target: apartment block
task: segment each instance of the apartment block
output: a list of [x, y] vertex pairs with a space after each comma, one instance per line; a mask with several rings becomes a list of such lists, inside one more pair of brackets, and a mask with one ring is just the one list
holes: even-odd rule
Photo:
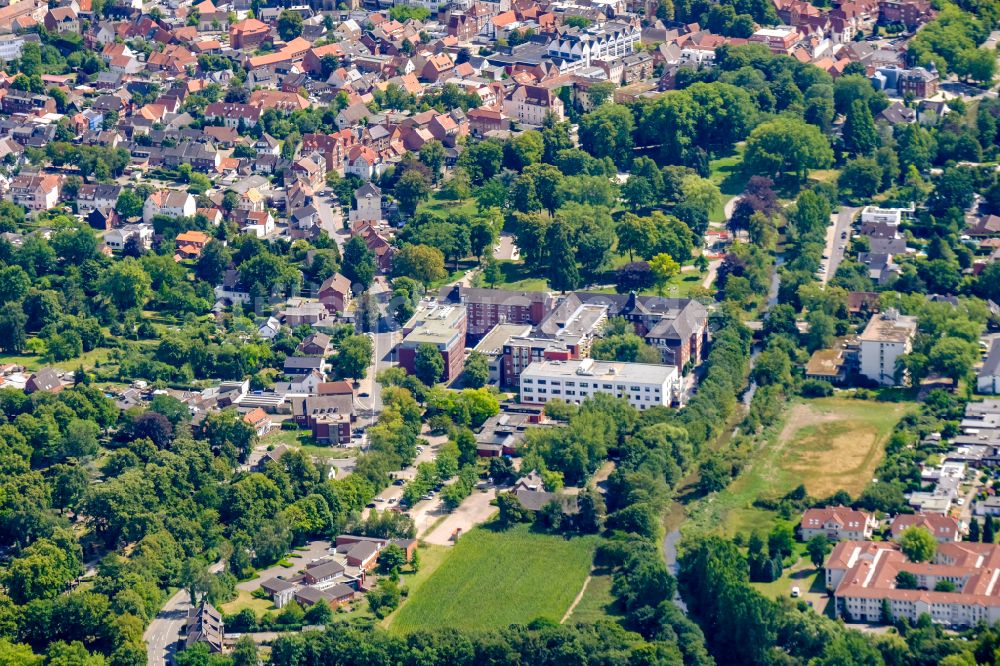
[[585, 360], [545, 361], [532, 363], [520, 375], [521, 402], [528, 404], [543, 404], [553, 399], [560, 399], [570, 403], [578, 404], [592, 395], [603, 393], [628, 400], [631, 405], [641, 410], [654, 406], [670, 406], [678, 399], [680, 388], [679, 372], [675, 366]]

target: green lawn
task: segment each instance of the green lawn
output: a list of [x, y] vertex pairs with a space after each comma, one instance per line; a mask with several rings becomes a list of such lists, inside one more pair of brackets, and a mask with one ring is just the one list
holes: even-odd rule
[[544, 291], [549, 289], [547, 280], [533, 275], [522, 262], [515, 262], [508, 260], [498, 261], [503, 276], [501, 282], [497, 283], [496, 288], [501, 289], [532, 291]]
[[237, 590], [237, 594], [236, 598], [229, 602], [220, 606], [220, 610], [232, 616], [245, 608], [250, 608], [255, 612], [258, 618], [262, 616], [265, 612], [277, 610], [270, 599], [261, 599], [253, 597], [251, 593], [245, 590]]
[[471, 217], [475, 216], [478, 212], [476, 201], [472, 198], [459, 201], [452, 201], [441, 199], [436, 195], [417, 206], [417, 213], [426, 211], [442, 217], [447, 217], [453, 214], [459, 214]]
[[567, 620], [566, 624], [575, 624], [580, 623], [587, 624], [596, 622], [602, 619], [606, 619], [611, 615], [617, 614], [613, 606], [615, 599], [612, 594], [613, 578], [608, 570], [602, 569], [594, 572], [582, 598]]
[[[52, 363], [53, 366], [68, 371], [76, 370], [81, 365], [88, 370], [94, 368], [97, 363], [106, 364], [112, 349], [99, 347], [72, 359]], [[27, 371], [35, 371], [47, 365], [44, 358], [36, 354], [0, 355], [0, 364], [15, 363], [24, 366]]]
[[755, 499], [779, 497], [803, 483], [811, 496], [824, 498], [843, 488], [854, 497], [868, 484], [884, 454], [884, 445], [897, 422], [914, 407], [912, 402], [875, 402], [836, 397], [791, 402], [781, 424], [773, 430], [752, 457], [752, 464], [722, 492], [708, 498], [693, 511], [691, 525], [711, 530], [722, 529], [727, 535], [755, 530], [768, 530], [775, 517], [774, 513], [752, 506]]
[[281, 444], [292, 447], [299, 448], [305, 453], [320, 458], [346, 458], [352, 455], [351, 450], [334, 446], [319, 445], [311, 436], [307, 430], [287, 430], [275, 429], [261, 441], [271, 447], [275, 447]]
[[598, 540], [596, 536], [573, 538], [533, 533], [527, 525], [520, 525], [505, 532], [492, 530], [490, 526], [477, 528], [462, 537], [442, 564], [424, 584], [411, 591], [410, 597], [390, 626], [392, 631], [402, 634], [424, 629], [449, 628], [473, 630], [503, 627], [513, 623], [524, 623], [540, 617], [559, 622], [580, 590], [589, 572]]

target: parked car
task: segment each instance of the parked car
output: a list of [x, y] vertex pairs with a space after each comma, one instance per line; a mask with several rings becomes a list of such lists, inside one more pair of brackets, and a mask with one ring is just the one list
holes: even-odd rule
[[792, 598], [796, 598], [800, 597], [801, 594], [800, 589], [798, 586], [793, 586], [791, 589], [791, 596]]

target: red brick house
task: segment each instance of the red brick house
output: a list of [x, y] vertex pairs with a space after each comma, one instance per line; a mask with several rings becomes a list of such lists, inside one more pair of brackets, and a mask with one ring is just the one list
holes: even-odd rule
[[324, 304], [331, 313], [335, 312], [343, 313], [351, 303], [352, 297], [351, 286], [350, 281], [340, 273], [336, 273], [322, 283], [317, 294], [319, 301]]

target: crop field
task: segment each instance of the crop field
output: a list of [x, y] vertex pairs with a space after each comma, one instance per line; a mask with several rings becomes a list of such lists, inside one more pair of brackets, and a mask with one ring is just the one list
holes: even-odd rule
[[460, 539], [437, 570], [405, 601], [390, 625], [392, 632], [405, 633], [417, 630], [450, 627], [458, 629], [491, 629], [544, 617], [559, 622], [579, 592], [590, 570], [598, 539], [594, 537], [566, 538], [532, 532], [526, 524], [504, 532], [485, 527], [474, 529]]

